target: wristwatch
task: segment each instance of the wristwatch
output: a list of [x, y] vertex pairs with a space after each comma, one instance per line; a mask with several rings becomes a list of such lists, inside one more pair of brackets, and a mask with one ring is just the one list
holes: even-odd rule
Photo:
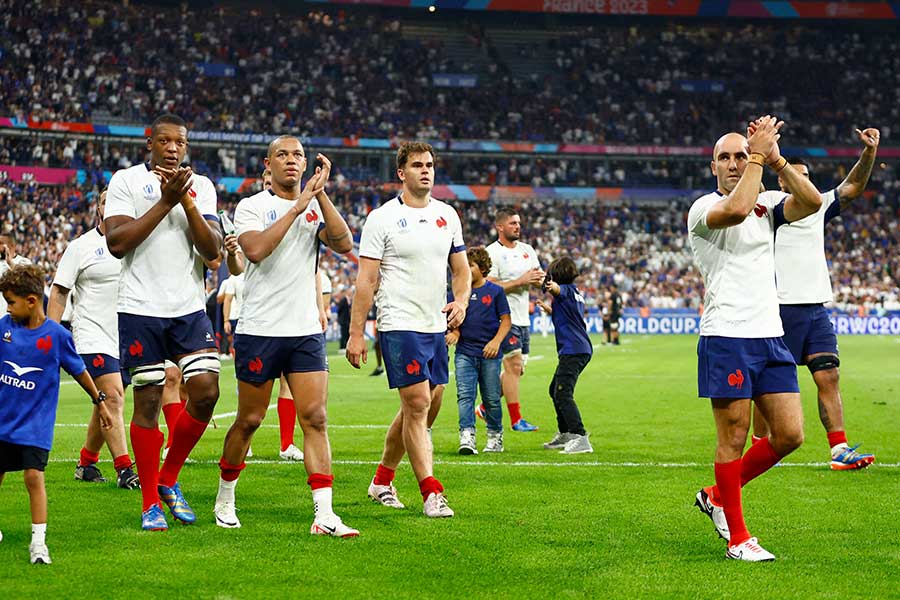
[[98, 405], [102, 402], [104, 402], [107, 398], [105, 392], [99, 390], [97, 398], [92, 400], [93, 405]]

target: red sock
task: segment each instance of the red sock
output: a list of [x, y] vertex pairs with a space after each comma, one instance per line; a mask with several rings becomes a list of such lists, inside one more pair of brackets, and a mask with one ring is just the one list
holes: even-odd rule
[[432, 476], [430, 476], [419, 482], [420, 491], [424, 501], [430, 494], [443, 492], [444, 488], [438, 480]]
[[186, 410], [181, 413], [175, 425], [175, 430], [171, 432], [172, 444], [159, 474], [159, 484], [169, 487], [173, 486], [177, 481], [178, 476], [190, 452], [197, 443], [207, 428], [207, 423], [195, 419]]
[[845, 431], [836, 431], [834, 432], [828, 432], [827, 435], [829, 446], [832, 448], [839, 444], [846, 444], [848, 443]]
[[221, 472], [221, 478], [225, 481], [235, 481], [239, 476], [241, 471], [246, 467], [246, 463], [244, 461], [239, 465], [233, 465], [227, 462], [223, 456], [220, 460], [219, 464]]
[[132, 467], [133, 463], [129, 455], [127, 453], [120, 456], [114, 458], [114, 467], [117, 472], [125, 468]]
[[332, 487], [334, 478], [334, 476], [320, 473], [314, 473], [309, 476], [307, 482], [313, 490]]
[[741, 459], [725, 463], [714, 463], [716, 484], [730, 532], [729, 546], [734, 546], [740, 544], [751, 537], [744, 521], [741, 499]]
[[159, 502], [157, 487], [159, 472], [160, 451], [163, 443], [163, 436], [158, 427], [150, 428], [141, 427], [132, 422], [130, 426], [130, 435], [139, 477], [141, 482], [141, 490], [143, 501], [143, 512]]
[[510, 417], [511, 424], [515, 424], [522, 418], [520, 408], [520, 403], [516, 402], [514, 403], [507, 403], [507, 406]]
[[381, 464], [379, 464], [376, 469], [374, 480], [374, 485], [387, 486], [391, 485], [395, 475], [395, 470], [387, 468]]
[[97, 463], [99, 459], [99, 452], [93, 452], [88, 450], [87, 448], [83, 447], [80, 452], [80, 459], [78, 465], [81, 466], [86, 466]]
[[167, 429], [166, 449], [171, 446], [172, 436], [175, 426], [175, 424], [184, 407], [181, 403], [170, 403], [162, 406], [162, 410]]
[[741, 459], [741, 485], [742, 487], [778, 463], [781, 458], [773, 449], [768, 438], [764, 439], [753, 445], [746, 451]]
[[285, 450], [294, 443], [294, 435], [297, 418], [296, 407], [294, 400], [290, 398], [279, 397], [277, 403], [277, 409], [279, 420], [279, 424], [281, 443], [281, 451]]

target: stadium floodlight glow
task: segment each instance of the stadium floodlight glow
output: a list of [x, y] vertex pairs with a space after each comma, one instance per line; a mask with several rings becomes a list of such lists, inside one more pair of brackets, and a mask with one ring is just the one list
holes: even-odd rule
[[431, 5], [427, 8], [429, 12], [433, 13], [436, 11], [436, 7], [435, 5]]

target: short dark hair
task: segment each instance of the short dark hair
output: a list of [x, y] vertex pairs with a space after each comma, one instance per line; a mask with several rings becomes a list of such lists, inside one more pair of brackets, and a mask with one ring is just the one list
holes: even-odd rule
[[796, 156], [786, 157], [787, 164], [805, 166], [809, 168], [808, 164], [803, 158]]
[[547, 270], [547, 273], [550, 279], [558, 284], [572, 284], [579, 274], [578, 269], [574, 261], [569, 256], [563, 256], [551, 262]]
[[518, 212], [514, 208], [508, 207], [503, 207], [496, 210], [494, 222], [499, 223], [503, 222], [512, 217], [518, 215]]
[[397, 169], [403, 169], [408, 161], [410, 155], [429, 152], [435, 162], [437, 158], [432, 145], [424, 142], [407, 141], [401, 143], [398, 149], [396, 160]]
[[472, 247], [467, 249], [467, 260], [472, 263], [478, 266], [484, 276], [485, 276], [489, 273], [492, 266], [492, 261], [490, 256], [484, 247], [479, 246], [477, 247]]
[[267, 150], [267, 157], [271, 158], [273, 152], [278, 143], [284, 140], [291, 139], [296, 139], [300, 144], [302, 149], [305, 157], [305, 148], [303, 148], [302, 142], [298, 136], [292, 135], [284, 134], [286, 135], [281, 135], [273, 139], [269, 144]]
[[187, 123], [180, 117], [171, 113], [167, 113], [159, 116], [151, 123], [151, 135], [154, 135], [158, 126], [162, 124], [169, 124], [181, 127], [187, 128]]
[[11, 243], [16, 243], [16, 240], [12, 231], [4, 233], [0, 233], [0, 238], [8, 238]]
[[44, 283], [44, 273], [42, 269], [36, 265], [26, 264], [28, 265], [17, 265], [8, 270], [0, 279], [0, 293], [8, 292], [24, 298], [30, 295], [35, 295], [41, 298], [43, 297]]

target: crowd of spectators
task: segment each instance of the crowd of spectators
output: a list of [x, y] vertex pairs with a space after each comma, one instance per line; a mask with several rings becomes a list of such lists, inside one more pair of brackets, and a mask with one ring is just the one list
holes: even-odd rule
[[[852, 145], [853, 126], [881, 126], [883, 139], [891, 140], [890, 124], [900, 121], [900, 35], [877, 24], [776, 21], [701, 21], [613, 20], [581, 25], [530, 17], [518, 25], [522, 42], [519, 54], [498, 52], [490, 24], [471, 23], [489, 17], [467, 12], [465, 25], [454, 14], [433, 17], [445, 28], [461, 30], [483, 60], [476, 87], [434, 87], [432, 75], [479, 70], [436, 39], [403, 35], [415, 14], [350, 8], [260, 8], [176, 6], [99, 1], [72, 3], [55, 0], [5, 0], [0, 21], [0, 97], [5, 115], [55, 121], [105, 121], [145, 124], [164, 111], [183, 115], [195, 129], [395, 138], [493, 139], [591, 143], [709, 145], [720, 133], [737, 128], [761, 111], [777, 114], [789, 123], [784, 136], [793, 144]], [[542, 59], [549, 68], [524, 74], [517, 61]]]
[[[673, 159], [657, 158], [562, 157], [544, 156], [523, 157], [447, 154], [440, 155], [436, 183], [499, 186], [643, 187], [694, 190], [707, 188], [713, 181], [709, 169], [709, 156]], [[86, 170], [92, 179], [100, 181], [103, 171], [114, 171], [147, 159], [145, 143], [73, 138], [56, 138], [0, 135], [0, 165], [23, 165]], [[257, 147], [215, 147], [191, 146], [187, 159], [195, 170], [214, 179], [222, 177], [257, 177], [263, 169], [264, 149]], [[336, 164], [335, 175], [339, 181], [372, 181], [393, 179], [392, 168], [382, 172], [381, 156], [343, 153], [339, 150], [310, 148], [310, 152], [324, 150]], [[809, 163], [816, 182], [824, 191], [838, 184], [846, 175], [849, 160], [814, 160]], [[773, 187], [776, 181], [770, 176], [766, 183]]]
[[[616, 282], [627, 306], [635, 308], [701, 308], [704, 284], [692, 261], [685, 228], [689, 202], [646, 206], [534, 199], [517, 205], [523, 224], [523, 239], [535, 247], [544, 265], [564, 254], [570, 254], [582, 272], [580, 282], [589, 305], [596, 306], [611, 283]], [[900, 179], [878, 180], [878, 192], [872, 197], [860, 200], [827, 228], [826, 244], [831, 266], [837, 308], [843, 311], [873, 313], [900, 308]], [[15, 236], [17, 252], [42, 266], [51, 277], [68, 242], [94, 225], [93, 207], [98, 188], [71, 186], [44, 186], [0, 181], [0, 229]], [[357, 240], [367, 213], [394, 194], [392, 188], [345, 181], [335, 183], [330, 190], [334, 202], [347, 221]], [[486, 245], [496, 239], [492, 226], [496, 203], [457, 202], [468, 246]], [[349, 293], [357, 275], [355, 261], [326, 252], [321, 265], [332, 278], [336, 295]], [[240, 196], [222, 193], [219, 206], [232, 213]]]

